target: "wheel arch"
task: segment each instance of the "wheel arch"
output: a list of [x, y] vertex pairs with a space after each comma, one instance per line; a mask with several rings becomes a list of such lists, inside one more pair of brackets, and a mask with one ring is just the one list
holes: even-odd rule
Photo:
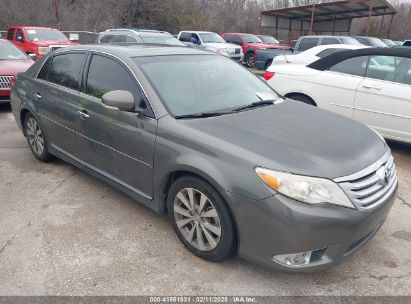
[[285, 94], [285, 97], [292, 99], [292, 97], [297, 96], [302, 96], [309, 99], [315, 107], [316, 105], [317, 107], [317, 103], [313, 100], [315, 99], [312, 98], [308, 95], [304, 93], [298, 92], [293, 92]]
[[173, 183], [173, 182], [182, 177], [190, 176], [195, 177], [200, 179], [215, 189], [215, 190], [221, 198], [227, 207], [229, 211], [234, 224], [234, 228], [237, 240], [237, 245], [236, 252], [238, 252], [240, 240], [239, 237], [239, 232], [237, 222], [233, 211], [228, 203], [228, 198], [225, 194], [225, 190], [220, 187], [218, 183], [212, 178], [209, 175], [194, 168], [185, 167], [183, 168], [177, 168], [167, 174], [162, 180], [160, 185], [159, 204], [159, 209], [160, 213], [164, 214], [168, 212], [167, 207], [167, 199], [168, 191]]

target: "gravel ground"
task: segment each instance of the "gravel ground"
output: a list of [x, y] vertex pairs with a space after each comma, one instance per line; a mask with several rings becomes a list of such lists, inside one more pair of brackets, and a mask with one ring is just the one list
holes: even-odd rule
[[46, 164], [36, 161], [29, 151], [26, 141], [17, 126], [8, 106], [0, 106], [0, 295], [411, 295], [411, 146], [390, 143], [397, 165], [400, 184], [397, 200], [383, 227], [372, 240], [357, 253], [338, 266], [324, 272], [305, 274], [285, 274], [265, 269], [237, 258], [217, 264], [204, 261], [189, 253], [179, 242], [166, 216], [159, 215], [142, 206], [108, 185], [61, 161]]

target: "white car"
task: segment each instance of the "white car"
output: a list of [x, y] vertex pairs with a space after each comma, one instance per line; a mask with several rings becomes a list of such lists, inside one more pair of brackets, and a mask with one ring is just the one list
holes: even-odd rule
[[354, 50], [364, 48], [368, 46], [358, 45], [334, 44], [332, 45], [323, 45], [317, 46], [300, 53], [296, 54], [285, 55], [279, 56], [274, 57], [272, 65], [285, 64], [309, 64], [319, 59], [327, 56], [336, 52], [346, 50]]
[[218, 53], [222, 55], [232, 59], [236, 61], [243, 62], [244, 56], [241, 46], [235, 45], [237, 44], [228, 43], [219, 35], [213, 32], [197, 31], [181, 31], [176, 38], [188, 46]]
[[269, 85], [281, 94], [289, 98], [320, 107], [340, 114], [365, 124], [377, 131], [386, 138], [411, 143], [411, 51], [404, 49], [386, 48], [368, 48], [363, 49], [334, 53], [307, 66], [303, 65], [272, 65], [267, 71], [265, 77]]

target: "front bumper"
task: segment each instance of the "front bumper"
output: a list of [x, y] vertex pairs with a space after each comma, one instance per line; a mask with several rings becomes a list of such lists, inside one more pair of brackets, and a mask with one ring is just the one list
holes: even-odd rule
[[[314, 206], [306, 204], [290, 199], [278, 194], [259, 201], [254, 201], [231, 194], [232, 209], [235, 217], [239, 236], [239, 256], [258, 264], [279, 270], [303, 272], [326, 269], [339, 263], [346, 257], [354, 253], [372, 238], [382, 225], [394, 202], [396, 190], [382, 205], [370, 210], [356, 210], [327, 204]], [[290, 267], [274, 262], [272, 258], [276, 255], [296, 253], [315, 250], [309, 264], [298, 267]]]

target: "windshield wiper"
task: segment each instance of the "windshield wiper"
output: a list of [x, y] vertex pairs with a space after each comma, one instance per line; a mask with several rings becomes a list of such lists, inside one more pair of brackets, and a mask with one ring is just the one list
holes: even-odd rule
[[175, 119], [195, 118], [203, 118], [219, 116], [231, 113], [226, 111], [224, 112], [206, 112], [190, 114], [183, 115], [179, 115], [175, 116]]
[[237, 112], [245, 110], [250, 109], [267, 105], [271, 105], [274, 104], [275, 100], [263, 100], [255, 102], [254, 102], [250, 104], [243, 106], [240, 107], [232, 110], [233, 112]]

